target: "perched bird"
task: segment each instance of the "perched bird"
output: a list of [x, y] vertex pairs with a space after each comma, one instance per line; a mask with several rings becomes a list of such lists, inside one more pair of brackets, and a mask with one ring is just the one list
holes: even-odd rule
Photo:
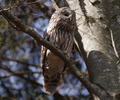
[[[71, 56], [74, 40], [74, 35], [76, 31], [77, 25], [76, 26], [76, 21], [75, 12], [69, 8], [67, 7], [64, 7], [60, 8], [54, 12], [51, 18], [47, 29], [44, 35], [44, 39], [48, 41], [52, 44], [57, 48], [61, 50], [66, 53], [66, 54], [69, 58]], [[55, 93], [57, 88], [61, 83], [62, 78], [61, 78], [65, 67], [65, 63], [64, 62], [61, 58], [57, 56], [48, 49], [43, 46], [42, 47], [41, 54], [42, 66], [44, 79], [45, 89], [47, 93], [53, 94]]]

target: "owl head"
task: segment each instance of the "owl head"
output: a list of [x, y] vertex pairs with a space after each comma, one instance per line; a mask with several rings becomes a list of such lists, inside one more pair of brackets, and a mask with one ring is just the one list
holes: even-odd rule
[[50, 23], [48, 27], [50, 28], [48, 29], [53, 29], [53, 27], [57, 28], [55, 27], [59, 28], [60, 26], [61, 29], [65, 29], [69, 28], [69, 31], [71, 27], [72, 31], [74, 27], [75, 29], [76, 23], [76, 19], [75, 12], [69, 8], [67, 7], [63, 7], [61, 8], [60, 8], [54, 12], [50, 20]]

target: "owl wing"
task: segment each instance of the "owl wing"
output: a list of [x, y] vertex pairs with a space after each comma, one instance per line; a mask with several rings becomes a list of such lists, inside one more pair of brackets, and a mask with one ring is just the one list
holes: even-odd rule
[[[44, 84], [45, 92], [49, 94], [54, 94], [56, 91], [57, 87], [61, 84], [62, 80], [61, 81], [62, 74], [64, 67], [64, 61], [60, 58], [52, 53], [50, 50], [43, 46], [42, 45], [41, 52], [41, 57], [43, 73], [44, 80]], [[45, 40], [50, 41], [50, 37], [51, 35], [49, 32], [49, 34], [46, 32], [45, 31], [44, 38]]]
[[82, 38], [78, 32], [78, 30], [75, 34], [74, 43], [74, 45], [76, 49], [79, 53], [81, 57], [82, 57], [85, 62], [87, 62], [87, 54], [84, 49], [82, 41]]
[[[42, 46], [41, 49], [41, 67], [45, 66], [46, 58], [46, 54], [48, 49], [46, 47]], [[50, 36], [49, 33], [48, 35], [46, 31], [43, 36], [44, 39], [48, 41], [49, 41]]]

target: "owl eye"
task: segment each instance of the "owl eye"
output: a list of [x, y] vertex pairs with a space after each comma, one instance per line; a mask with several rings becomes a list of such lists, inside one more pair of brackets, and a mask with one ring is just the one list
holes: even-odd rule
[[67, 12], [62, 12], [63, 15], [67, 17], [69, 17], [70, 13], [66, 11]]

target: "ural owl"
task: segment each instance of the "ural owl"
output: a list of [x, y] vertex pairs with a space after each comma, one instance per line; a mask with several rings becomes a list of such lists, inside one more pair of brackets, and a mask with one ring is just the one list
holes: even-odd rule
[[[69, 58], [71, 56], [74, 40], [74, 35], [77, 27], [76, 22], [75, 12], [69, 8], [67, 7], [63, 7], [61, 8], [60, 8], [54, 12], [50, 20], [49, 25], [44, 35], [44, 39], [48, 41], [52, 44], [57, 48], [66, 53]], [[65, 65], [63, 60], [59, 57], [57, 56], [48, 49], [44, 47], [42, 47], [41, 57], [42, 63], [43, 72], [45, 88], [47, 93], [53, 94], [55, 93], [57, 88], [60, 84], [62, 79], [61, 78], [62, 75], [64, 70]]]

